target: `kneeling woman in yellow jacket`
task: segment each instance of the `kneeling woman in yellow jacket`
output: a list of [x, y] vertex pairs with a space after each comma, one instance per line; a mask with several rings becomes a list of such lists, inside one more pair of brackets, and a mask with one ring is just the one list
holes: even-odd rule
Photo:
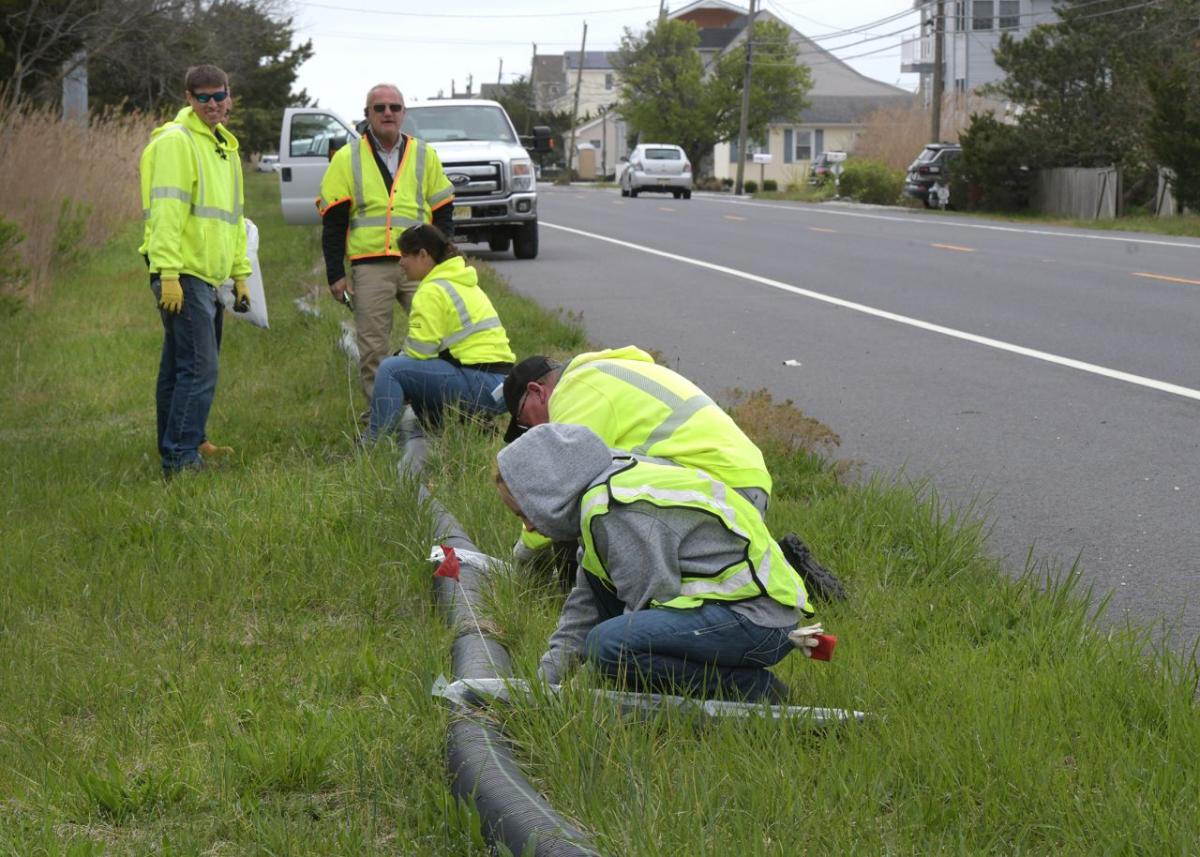
[[464, 412], [505, 413], [502, 384], [515, 359], [505, 331], [490, 300], [479, 286], [477, 272], [467, 264], [455, 246], [438, 228], [428, 223], [407, 228], [400, 237], [401, 264], [410, 280], [421, 280], [412, 302], [407, 336], [400, 353], [383, 361], [376, 376], [367, 439], [371, 439], [396, 428], [407, 402], [426, 426], [441, 422], [443, 405], [450, 404]]

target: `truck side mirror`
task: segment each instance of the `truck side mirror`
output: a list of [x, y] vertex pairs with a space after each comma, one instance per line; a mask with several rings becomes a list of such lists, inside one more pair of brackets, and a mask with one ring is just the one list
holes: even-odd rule
[[536, 153], [544, 153], [552, 151], [554, 148], [551, 127], [542, 125], [532, 127], [533, 144], [533, 148]]

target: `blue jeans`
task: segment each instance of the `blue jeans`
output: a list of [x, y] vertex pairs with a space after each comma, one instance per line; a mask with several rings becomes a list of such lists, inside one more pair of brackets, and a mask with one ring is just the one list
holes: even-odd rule
[[[169, 475], [181, 469], [200, 467], [201, 461], [197, 448], [206, 437], [206, 423], [215, 394], [218, 372], [218, 354], [222, 330], [223, 310], [214, 287], [193, 276], [181, 274], [180, 281], [184, 297], [182, 310], [176, 315], [159, 310], [165, 332], [156, 389], [158, 445], [164, 475]], [[157, 301], [161, 296], [160, 277], [156, 274], [151, 276], [151, 288]]]
[[670, 693], [684, 693], [703, 698], [734, 698], [753, 702], [766, 698], [772, 679], [766, 668], [780, 662], [793, 648], [787, 636], [791, 628], [766, 628], [758, 626], [722, 604], [710, 602], [694, 609], [651, 608], [612, 617], [591, 628], [584, 643], [584, 656], [606, 676], [623, 681], [639, 689]]
[[441, 423], [443, 405], [452, 404], [469, 413], [476, 412], [499, 414], [507, 412], [503, 397], [498, 401], [492, 395], [493, 390], [504, 382], [505, 374], [458, 366], [437, 358], [421, 360], [405, 355], [397, 355], [382, 361], [375, 377], [367, 439], [373, 439], [394, 428], [399, 421], [406, 402], [411, 405], [417, 416], [427, 425], [435, 426]]

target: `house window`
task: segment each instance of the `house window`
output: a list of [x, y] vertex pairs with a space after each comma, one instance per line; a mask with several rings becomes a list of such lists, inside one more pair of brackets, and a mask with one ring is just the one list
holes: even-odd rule
[[803, 129], [795, 129], [793, 137], [793, 146], [792, 153], [794, 162], [805, 161], [810, 161], [813, 156], [813, 135], [811, 130]]
[[954, 4], [954, 31], [958, 32], [962, 32], [966, 30], [965, 19], [965, 0], [958, 0]]
[[972, 30], [991, 30], [993, 27], [993, 21], [994, 11], [993, 0], [975, 0], [973, 7], [973, 17]]
[[605, 90], [612, 90], [614, 83], [614, 76], [610, 73], [605, 73]]
[[1002, 30], [1014, 30], [1019, 28], [1020, 12], [1020, 4], [1019, 0], [999, 0], [998, 7], [998, 28]]

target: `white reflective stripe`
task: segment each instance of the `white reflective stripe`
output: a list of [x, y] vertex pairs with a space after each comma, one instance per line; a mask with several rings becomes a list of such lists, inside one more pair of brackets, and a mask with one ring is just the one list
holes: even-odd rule
[[414, 199], [416, 216], [419, 220], [423, 220], [424, 214], [424, 181], [426, 154], [426, 145], [421, 141], [410, 137], [410, 144], [415, 143], [417, 147], [416, 151], [415, 174], [415, 188]]
[[718, 594], [729, 595], [754, 584], [754, 577], [748, 565], [744, 565], [741, 570], [727, 578], [720, 580], [713, 578], [686, 580], [681, 581], [680, 595], [689, 596], [700, 596], [708, 594]]
[[486, 330], [501, 327], [499, 316], [490, 316], [475, 323], [471, 323], [469, 311], [460, 293], [449, 281], [442, 279], [432, 281], [432, 285], [439, 285], [450, 299], [456, 311], [461, 326], [459, 330], [443, 337], [437, 350], [445, 350], [474, 334]]
[[150, 193], [150, 199], [175, 199], [190, 204], [191, 198], [190, 192], [177, 187], [160, 186], [151, 188]]
[[429, 198], [429, 204], [431, 209], [448, 199], [454, 196], [454, 187], [449, 187], [436, 193]]
[[627, 367], [601, 361], [588, 365], [596, 370], [604, 373], [615, 379], [627, 383], [659, 401], [671, 411], [666, 418], [655, 427], [644, 442], [633, 449], [634, 453], [644, 453], [660, 442], [668, 438], [697, 412], [710, 405], [716, 404], [702, 392], [685, 400], [658, 382]]
[[431, 355], [437, 355], [440, 349], [438, 343], [432, 343], [415, 340], [409, 337], [404, 340], [403, 348], [420, 354]]
[[446, 336], [442, 341], [442, 347], [445, 349], [475, 334], [486, 330], [500, 327], [501, 323], [498, 317], [494, 316], [471, 325], [455, 333]]

